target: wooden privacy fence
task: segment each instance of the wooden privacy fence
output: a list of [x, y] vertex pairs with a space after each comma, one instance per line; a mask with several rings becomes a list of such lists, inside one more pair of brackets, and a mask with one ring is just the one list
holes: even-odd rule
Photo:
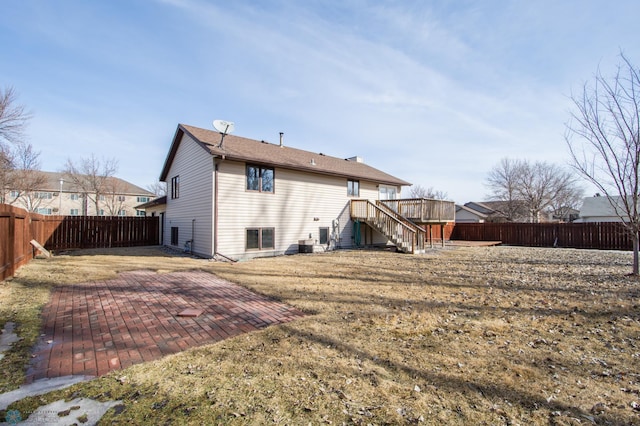
[[36, 252], [29, 242], [34, 239], [48, 250], [58, 250], [80, 248], [96, 248], [127, 247], [159, 244], [159, 217], [53, 216], [36, 214], [8, 205], [0, 204], [0, 279], [4, 279], [13, 275], [18, 268], [33, 258]]
[[26, 211], [6, 205], [0, 203], [0, 279], [4, 279], [13, 275], [18, 268], [28, 262], [33, 256], [33, 252], [30, 243], [32, 233], [30, 223], [29, 216]]
[[78, 248], [102, 248], [139, 246], [159, 244], [159, 217], [119, 217], [97, 216], [44, 216], [43, 223], [43, 234], [44, 247], [49, 250], [58, 250]]
[[623, 250], [632, 250], [632, 240], [621, 223], [611, 222], [598, 222], [596, 223], [462, 223], [456, 223], [451, 236], [451, 240], [482, 241], [500, 241], [504, 244], [511, 245], [535, 247], [558, 247], [592, 249]]

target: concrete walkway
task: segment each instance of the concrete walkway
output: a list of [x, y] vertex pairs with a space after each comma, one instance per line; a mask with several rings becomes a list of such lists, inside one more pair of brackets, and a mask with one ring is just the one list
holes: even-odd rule
[[218, 341], [275, 324], [289, 322], [304, 315], [299, 310], [257, 294], [205, 272], [187, 272], [160, 274], [148, 271], [125, 272], [112, 280], [56, 287], [43, 312], [44, 333], [35, 351], [31, 365], [27, 372], [27, 383], [40, 379], [72, 375], [99, 376], [134, 364], [153, 360], [194, 347]]

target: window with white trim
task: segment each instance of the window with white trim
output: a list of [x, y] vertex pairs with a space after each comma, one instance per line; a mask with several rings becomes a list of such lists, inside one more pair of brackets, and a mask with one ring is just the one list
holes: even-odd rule
[[358, 197], [360, 196], [359, 191], [359, 181], [357, 180], [351, 180], [351, 179], [347, 181], [347, 195], [351, 197]]

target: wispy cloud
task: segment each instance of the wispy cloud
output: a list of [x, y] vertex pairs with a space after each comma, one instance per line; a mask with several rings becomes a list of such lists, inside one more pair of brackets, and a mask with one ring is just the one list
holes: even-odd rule
[[590, 77], [599, 63], [611, 63], [622, 46], [631, 57], [640, 56], [640, 48], [629, 44], [640, 32], [633, 23], [640, 6], [629, 0], [609, 8], [595, 2], [543, 0], [529, 3], [496, 1], [384, 1], [350, 0], [338, 2], [270, 0], [263, 2], [244, 1], [164, 0], [134, 3], [118, 0], [100, 3], [22, 3], [7, 7], [0, 19], [0, 37], [14, 40], [5, 54], [18, 60], [0, 67], [0, 79], [16, 85], [26, 103], [36, 112], [31, 132], [34, 145], [45, 144], [49, 168], [54, 169], [59, 151], [74, 154], [89, 151], [108, 157], [121, 153], [121, 177], [135, 176], [136, 183], [145, 184], [156, 178], [177, 121], [207, 127], [213, 118], [234, 119], [239, 135], [274, 141], [279, 131], [285, 131], [288, 144], [337, 156], [361, 155], [372, 165], [417, 184], [438, 187], [460, 202], [484, 197], [483, 176], [502, 156], [542, 159], [561, 163], [567, 160], [562, 138], [572, 86]]

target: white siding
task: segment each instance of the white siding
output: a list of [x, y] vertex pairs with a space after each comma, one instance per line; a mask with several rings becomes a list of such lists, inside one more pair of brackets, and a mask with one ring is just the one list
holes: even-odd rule
[[[275, 193], [262, 193], [246, 190], [245, 163], [229, 161], [221, 161], [219, 171], [219, 201], [218, 250], [221, 254], [234, 258], [247, 258], [297, 252], [299, 240], [312, 238], [316, 243], [319, 239], [319, 227], [328, 227], [333, 248], [352, 248], [352, 224], [349, 211], [349, 198], [347, 194], [347, 178], [342, 178], [275, 168]], [[275, 250], [246, 250], [246, 228], [275, 228]], [[376, 184], [360, 181], [360, 198], [378, 199], [378, 192]]]
[[458, 209], [455, 214], [455, 222], [460, 223], [483, 223], [484, 219], [480, 216], [468, 211], [464, 209]]
[[[165, 245], [170, 245], [171, 239], [171, 227], [178, 227], [179, 238], [177, 248], [183, 248], [188, 240], [193, 240], [193, 252], [210, 258], [213, 254], [213, 231], [212, 227], [213, 217], [213, 158], [197, 143], [185, 134], [178, 148], [166, 178], [167, 182], [167, 200], [164, 232], [163, 236]], [[171, 199], [171, 181], [174, 176], [179, 176], [179, 198]]]
[[[616, 211], [612, 206], [610, 200], [604, 196], [598, 197], [585, 197], [580, 212], [581, 222], [620, 222], [622, 221]], [[624, 217], [627, 217], [624, 213], [623, 201], [621, 197], [615, 196], [610, 199], [618, 206], [618, 213]]]

